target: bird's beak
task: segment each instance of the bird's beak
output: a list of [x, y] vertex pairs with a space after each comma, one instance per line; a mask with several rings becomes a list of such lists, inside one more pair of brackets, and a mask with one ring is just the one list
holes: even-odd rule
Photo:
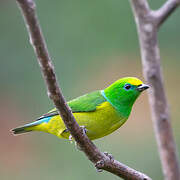
[[149, 88], [149, 86], [145, 84], [140, 84], [142, 85], [139, 85], [136, 89], [141, 92]]

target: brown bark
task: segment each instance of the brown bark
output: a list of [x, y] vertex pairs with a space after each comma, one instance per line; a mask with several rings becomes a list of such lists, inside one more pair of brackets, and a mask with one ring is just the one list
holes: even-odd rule
[[169, 108], [166, 96], [165, 91], [163, 80], [162, 69], [160, 63], [160, 53], [158, 45], [157, 32], [160, 26], [167, 18], [180, 4], [180, 0], [168, 0], [160, 9], [156, 11], [152, 11], [149, 6], [146, 0], [130, 0], [134, 14], [137, 27], [140, 44], [144, 76], [146, 80], [150, 86], [149, 96], [149, 100], [151, 109], [154, 128], [156, 138], [158, 146], [162, 167], [165, 179], [170, 180], [180, 180], [180, 171], [177, 153], [175, 141], [174, 140], [170, 117]]
[[23, 14], [28, 31], [30, 37], [30, 41], [35, 51], [46, 85], [48, 90], [48, 94], [54, 103], [54, 104], [62, 118], [66, 126], [79, 146], [89, 159], [95, 164], [96, 168], [105, 170], [125, 179], [142, 180], [150, 180], [150, 178], [144, 174], [137, 171], [111, 158], [98, 150], [98, 149], [88, 138], [83, 132], [83, 128], [80, 128], [72, 114], [70, 108], [68, 107], [60, 89], [58, 85], [57, 80], [52, 62], [48, 53], [47, 47], [41, 31], [40, 25], [39, 25], [35, 11], [35, 4], [33, 0], [16, 0]]

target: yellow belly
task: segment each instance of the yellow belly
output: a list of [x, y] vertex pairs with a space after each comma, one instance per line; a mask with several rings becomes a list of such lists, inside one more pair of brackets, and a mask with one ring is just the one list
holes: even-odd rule
[[[104, 102], [104, 103], [97, 107], [96, 111], [92, 112], [85, 112], [73, 113], [74, 116], [76, 120], [80, 126], [85, 126], [85, 127], [87, 131], [87, 135], [91, 140], [103, 137], [111, 133], [120, 127], [127, 119], [122, 117], [109, 102]], [[60, 116], [58, 115], [53, 117], [52, 117], [50, 121], [46, 123], [41, 124], [36, 127], [36, 130], [42, 131], [53, 134], [59, 137], [60, 138], [64, 138], [68, 139], [70, 134], [70, 133], [66, 131], [65, 132], [66, 128]]]

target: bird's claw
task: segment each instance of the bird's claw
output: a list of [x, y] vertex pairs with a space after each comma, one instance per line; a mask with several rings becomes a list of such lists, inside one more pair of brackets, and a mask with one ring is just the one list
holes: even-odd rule
[[95, 165], [96, 171], [98, 172], [102, 172], [103, 170], [104, 169], [100, 169], [104, 166], [104, 162], [105, 161], [102, 160], [98, 161]]
[[82, 129], [84, 134], [88, 133], [87, 132], [87, 130], [85, 126], [80, 126]]
[[103, 172], [103, 170], [96, 167], [95, 167], [97, 172]]
[[73, 138], [71, 134], [69, 136], [69, 141], [72, 143]]
[[107, 152], [104, 152], [104, 156], [105, 154], [108, 158], [109, 156], [110, 161], [113, 161], [114, 159], [113, 155]]
[[[88, 133], [87, 132], [87, 128], [86, 130], [85, 126], [80, 126], [82, 129], [84, 134]], [[73, 138], [71, 134], [70, 134], [68, 139], [70, 139], [68, 140], [72, 143]], [[82, 150], [76, 142], [75, 141], [75, 145], [77, 149], [82, 151]], [[69, 132], [68, 128], [67, 130], [66, 128], [64, 132]]]
[[[82, 149], [75, 140], [75, 146], [77, 150], [82, 151]], [[79, 126], [81, 127], [84, 134], [88, 133], [87, 132], [87, 128], [86, 130], [85, 126]]]
[[[95, 165], [95, 167], [97, 171], [98, 172], [102, 172], [103, 171], [102, 167], [103, 168], [105, 164], [104, 160], [99, 160]], [[115, 160], [114, 159], [114, 158], [111, 153], [110, 155], [108, 152], [104, 152], [104, 155], [107, 156], [110, 160], [111, 161]]]

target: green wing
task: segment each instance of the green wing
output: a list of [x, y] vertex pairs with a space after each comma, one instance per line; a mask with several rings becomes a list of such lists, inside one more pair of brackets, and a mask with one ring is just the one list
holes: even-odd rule
[[[78, 112], [92, 112], [96, 110], [97, 106], [98, 106], [107, 100], [102, 96], [100, 91], [96, 91], [91, 93], [90, 93], [79, 97], [72, 100], [67, 103], [71, 109], [73, 113]], [[44, 118], [47, 117], [58, 115], [56, 108], [54, 108], [46, 114], [45, 114], [38, 119], [39, 120]]]
[[75, 99], [68, 102], [68, 104], [70, 107], [73, 113], [74, 112], [91, 112], [96, 110], [96, 107], [106, 101], [106, 99], [102, 96], [100, 91], [96, 91], [88, 94], [86, 94]]

